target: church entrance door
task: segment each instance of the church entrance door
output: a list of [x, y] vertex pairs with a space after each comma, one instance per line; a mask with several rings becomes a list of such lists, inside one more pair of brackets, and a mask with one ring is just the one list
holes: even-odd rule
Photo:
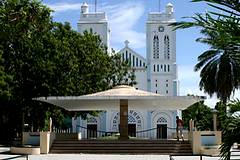
[[97, 138], [97, 124], [88, 124], [87, 127], [87, 138], [89, 139], [93, 138]]
[[136, 124], [128, 124], [128, 135], [132, 137], [136, 137]]
[[157, 139], [167, 139], [167, 124], [157, 124]]

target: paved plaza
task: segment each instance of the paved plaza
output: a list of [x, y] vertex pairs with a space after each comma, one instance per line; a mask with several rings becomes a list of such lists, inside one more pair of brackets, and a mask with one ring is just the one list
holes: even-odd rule
[[[44, 155], [46, 154], [40, 155], [29, 155], [28, 157], [24, 155], [13, 155], [9, 153], [9, 148], [3, 147], [1, 147], [0, 150], [0, 160], [47, 160], [170, 160], [170, 159], [169, 155], [120, 155], [116, 154], [112, 155], [100, 154], [52, 154]], [[173, 160], [200, 160], [200, 157], [198, 156], [172, 156]], [[220, 158], [218, 157], [209, 157], [203, 156], [202, 160], [217, 160]]]

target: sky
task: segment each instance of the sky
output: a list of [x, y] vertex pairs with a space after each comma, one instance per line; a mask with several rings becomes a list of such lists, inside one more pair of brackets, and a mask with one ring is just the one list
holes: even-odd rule
[[[106, 12], [111, 32], [110, 37], [110, 44], [113, 49], [117, 51], [124, 47], [124, 41], [127, 40], [130, 42], [129, 47], [133, 49], [138, 53], [144, 57], [146, 57], [146, 32], [145, 34], [147, 16], [149, 12], [164, 11], [166, 4], [170, 2], [174, 5], [174, 13], [177, 21], [189, 20], [182, 17], [188, 17], [192, 16], [196, 13], [203, 13], [211, 9], [203, 2], [194, 3], [189, 0], [97, 0], [97, 11], [102, 12]], [[191, 29], [177, 30], [177, 40], [176, 38], [178, 73], [178, 78], [180, 82], [180, 95], [194, 94], [195, 95], [208, 96], [204, 103], [213, 108], [218, 100], [215, 96], [211, 98], [198, 89], [200, 79], [199, 72], [193, 72], [194, 65], [197, 63], [197, 57], [210, 47], [197, 42], [196, 39], [203, 36], [199, 32], [199, 28], [189, 28]], [[90, 12], [95, 10], [95, 0], [43, 0], [42, 2], [55, 11], [52, 14], [54, 21], [63, 22], [69, 22], [74, 30], [77, 30], [77, 22], [79, 19], [81, 6], [83, 2], [88, 2]], [[240, 92], [236, 91], [235, 97], [240, 97]]]

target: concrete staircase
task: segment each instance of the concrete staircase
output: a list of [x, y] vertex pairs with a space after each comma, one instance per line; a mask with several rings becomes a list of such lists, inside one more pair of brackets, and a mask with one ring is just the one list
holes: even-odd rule
[[239, 160], [240, 158], [240, 149], [231, 149], [231, 158], [229, 159], [234, 160]]
[[188, 141], [184, 141], [184, 142], [181, 141], [179, 142], [175, 140], [121, 140], [55, 140], [52, 145], [51, 150], [50, 148], [50, 153], [86, 153], [119, 154], [150, 154], [173, 155], [192, 155], [192, 150], [190, 145]]

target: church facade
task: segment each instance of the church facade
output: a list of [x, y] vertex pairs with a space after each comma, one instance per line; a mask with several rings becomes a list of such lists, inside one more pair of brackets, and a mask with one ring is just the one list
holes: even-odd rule
[[[133, 86], [137, 89], [151, 92], [159, 94], [163, 96], [178, 96], [179, 92], [179, 83], [177, 75], [176, 52], [176, 33], [169, 24], [175, 21], [172, 3], [168, 3], [165, 8], [165, 12], [151, 12], [148, 14], [148, 18], [146, 22], [146, 57], [142, 56], [129, 47], [129, 40], [124, 41], [125, 47], [118, 52], [121, 56], [123, 61], [128, 61], [135, 72], [137, 85]], [[136, 110], [129, 110], [128, 117], [129, 129], [132, 135], [138, 137], [137, 133], [146, 130], [157, 129], [146, 136], [149, 138], [172, 138], [173, 133], [175, 133], [176, 121], [176, 116], [181, 116], [181, 110], [170, 110], [166, 108], [163, 110], [148, 110], [146, 105], [146, 109]], [[88, 133], [82, 131], [85, 129], [96, 130], [110, 132], [119, 132], [119, 110], [106, 110], [101, 112], [98, 117], [90, 117], [86, 120], [84, 120], [79, 117], [73, 118], [72, 122], [74, 131], [81, 132], [83, 133], [83, 137], [89, 137]], [[80, 19], [78, 22], [78, 32], [82, 34], [85, 30], [89, 31], [91, 30], [95, 33], [99, 34], [104, 44], [110, 49], [110, 45], [109, 40], [110, 32], [106, 15], [104, 12], [89, 12], [87, 3], [82, 3]], [[99, 136], [98, 134], [94, 134], [93, 137]]]

